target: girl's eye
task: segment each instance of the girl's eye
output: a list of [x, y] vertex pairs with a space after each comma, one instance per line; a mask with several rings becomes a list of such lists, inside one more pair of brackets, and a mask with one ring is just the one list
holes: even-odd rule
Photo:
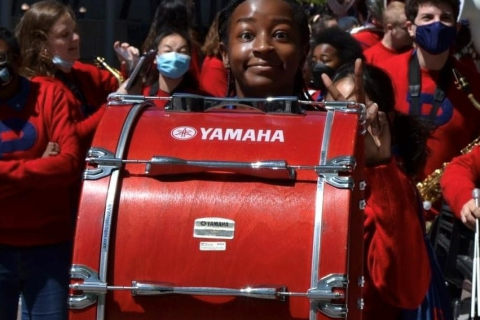
[[247, 41], [249, 41], [253, 39], [253, 35], [251, 33], [247, 32], [242, 32], [240, 35], [240, 39]]
[[275, 32], [274, 37], [278, 39], [288, 39], [288, 35], [287, 32], [279, 31], [277, 32]]

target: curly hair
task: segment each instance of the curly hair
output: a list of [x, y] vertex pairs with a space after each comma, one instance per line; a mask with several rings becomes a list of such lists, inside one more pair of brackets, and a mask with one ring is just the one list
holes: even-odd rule
[[325, 29], [316, 35], [316, 36], [313, 40], [313, 44], [312, 48], [314, 48], [318, 45], [323, 44], [329, 44], [337, 50], [337, 54], [340, 60], [340, 65], [345, 63], [354, 61], [358, 58], [365, 60], [363, 53], [362, 48], [359, 42], [349, 33], [337, 27], [331, 27]]

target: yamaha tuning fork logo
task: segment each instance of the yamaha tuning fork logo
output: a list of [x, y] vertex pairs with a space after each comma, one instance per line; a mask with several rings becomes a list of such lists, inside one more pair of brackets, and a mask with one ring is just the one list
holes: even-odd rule
[[189, 140], [193, 138], [197, 135], [197, 131], [195, 128], [188, 126], [180, 126], [182, 127], [178, 127], [174, 128], [171, 132], [171, 136], [175, 139], [180, 140]]

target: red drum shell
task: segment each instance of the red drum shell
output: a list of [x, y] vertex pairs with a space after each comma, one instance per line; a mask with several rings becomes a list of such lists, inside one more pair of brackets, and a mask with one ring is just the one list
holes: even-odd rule
[[[323, 137], [327, 118], [326, 112], [315, 112], [304, 115], [291, 115], [217, 112], [195, 113], [169, 112], [144, 102], [145, 109], [134, 123], [127, 138], [123, 127], [133, 105], [110, 106], [97, 130], [93, 146], [116, 153], [121, 140], [126, 140], [125, 160], [130, 160], [120, 169], [119, 190], [112, 208], [106, 209], [107, 195], [112, 182], [111, 175], [95, 180], [84, 180], [76, 231], [73, 264], [87, 266], [99, 273], [105, 211], [112, 210], [106, 283], [110, 286], [132, 286], [132, 281], [188, 287], [241, 289], [251, 286], [285, 286], [289, 292], [306, 293], [320, 279], [331, 274], [345, 274], [349, 280], [348, 289], [334, 289], [345, 294], [347, 299], [335, 301], [348, 305], [348, 319], [361, 319], [361, 287], [358, 283], [362, 275], [363, 216], [358, 201], [364, 197], [358, 182], [362, 175], [361, 136], [358, 131], [358, 115], [335, 112], [329, 123], [331, 130], [329, 137]], [[330, 319], [322, 313], [310, 311], [311, 304], [306, 297], [288, 297], [285, 301], [227, 296], [181, 295], [132, 296], [131, 290], [114, 290], [105, 294], [104, 319], [126, 320], [143, 319]], [[354, 176], [357, 181], [353, 190], [339, 188], [320, 182], [314, 170], [296, 170], [296, 180], [265, 178], [233, 173], [229, 170], [213, 169], [208, 172], [194, 172], [188, 167], [174, 174], [159, 174], [166, 169], [161, 166], [151, 166], [147, 174], [145, 161], [159, 155], [189, 160], [251, 162], [270, 160], [285, 160], [289, 165], [314, 166], [320, 163], [322, 153], [329, 159], [342, 156], [354, 156], [358, 162]], [[217, 238], [214, 232], [200, 238], [195, 222], [207, 224], [208, 218], [220, 218], [235, 222], [232, 239]], [[97, 320], [98, 303], [83, 309], [70, 309], [70, 320]], [[319, 263], [312, 262], [315, 227], [319, 227]]]

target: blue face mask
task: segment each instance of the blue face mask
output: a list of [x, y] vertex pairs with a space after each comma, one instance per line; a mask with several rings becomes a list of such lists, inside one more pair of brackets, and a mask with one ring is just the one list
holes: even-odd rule
[[157, 55], [156, 60], [157, 64], [157, 68], [160, 73], [168, 78], [177, 79], [181, 77], [189, 70], [191, 57], [185, 54], [174, 52], [162, 53], [164, 54]]
[[433, 55], [437, 55], [446, 51], [454, 44], [456, 36], [457, 31], [455, 26], [448, 26], [440, 22], [435, 22], [430, 24], [419, 26], [417, 26], [416, 33], [416, 43], [424, 50]]
[[66, 68], [68, 69], [72, 67], [74, 63], [66, 61], [60, 57], [61, 56], [55, 55], [52, 59], [53, 64], [60, 67]]

